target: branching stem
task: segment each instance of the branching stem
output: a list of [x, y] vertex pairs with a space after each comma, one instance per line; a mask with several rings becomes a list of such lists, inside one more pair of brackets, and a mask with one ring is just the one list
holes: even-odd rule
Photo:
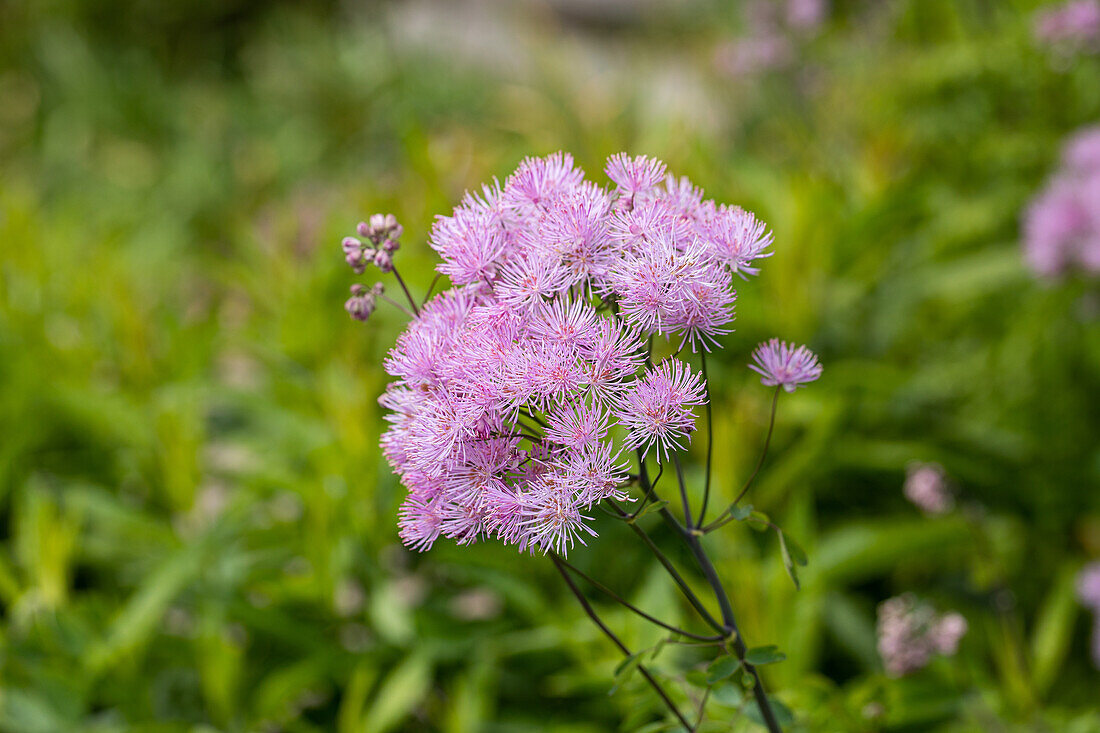
[[[577, 599], [585, 612], [598, 627], [619, 649], [627, 657], [631, 656], [631, 652], [614, 633], [604, 623], [575, 584], [560, 560], [556, 554], [551, 554], [551, 558], [570, 590]], [[638, 670], [659, 696], [669, 710], [688, 731], [694, 729], [667, 694], [659, 683], [643, 665], [639, 664]]]

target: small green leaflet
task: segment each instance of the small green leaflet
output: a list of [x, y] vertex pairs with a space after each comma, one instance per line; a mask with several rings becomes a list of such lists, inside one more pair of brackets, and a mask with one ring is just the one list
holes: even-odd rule
[[741, 661], [735, 657], [731, 656], [725, 656], [718, 659], [709, 665], [707, 669], [706, 681], [708, 685], [712, 685], [731, 676], [741, 668]]
[[641, 653], [636, 653], [625, 658], [616, 668], [614, 672], [614, 683], [608, 694], [612, 695], [624, 684], [631, 678], [639, 666], [641, 661]]
[[743, 521], [751, 515], [753, 511], [753, 505], [749, 504], [742, 506], [735, 504], [731, 504], [728, 511], [732, 518], [737, 521]]
[[745, 657], [746, 662], [755, 666], [758, 666], [785, 661], [786, 655], [779, 651], [777, 645], [768, 645], [759, 647], [752, 648], [747, 651]]
[[800, 584], [795, 565], [805, 566], [807, 563], [807, 557], [801, 547], [781, 530], [777, 526], [776, 531], [779, 540], [782, 558], [786, 570], [789, 576], [795, 585], [796, 589], [800, 589]]
[[634, 520], [646, 515], [661, 510], [670, 503], [666, 500], [661, 500], [646, 505], [640, 510]]

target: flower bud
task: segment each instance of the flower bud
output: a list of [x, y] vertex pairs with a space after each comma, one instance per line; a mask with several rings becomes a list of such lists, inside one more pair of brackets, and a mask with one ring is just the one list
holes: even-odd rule
[[378, 267], [381, 272], [386, 273], [393, 270], [393, 264], [391, 255], [384, 249], [379, 249], [374, 251], [373, 258], [374, 265]]
[[352, 297], [347, 300], [345, 304], [345, 309], [353, 319], [363, 322], [367, 321], [375, 308], [376, 302], [376, 298], [373, 291], [368, 291], [362, 284], [356, 284], [351, 287]]

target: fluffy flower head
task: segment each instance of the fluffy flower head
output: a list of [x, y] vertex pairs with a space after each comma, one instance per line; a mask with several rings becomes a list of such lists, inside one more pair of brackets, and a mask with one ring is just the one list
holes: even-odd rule
[[774, 338], [759, 345], [753, 353], [754, 363], [748, 366], [762, 376], [761, 383], [767, 386], [781, 386], [788, 392], [792, 392], [798, 387], [818, 379], [823, 371], [816, 356], [805, 346], [795, 346]]

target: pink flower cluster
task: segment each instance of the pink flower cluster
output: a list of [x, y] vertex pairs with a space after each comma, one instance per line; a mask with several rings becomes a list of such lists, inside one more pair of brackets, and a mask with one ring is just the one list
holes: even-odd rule
[[734, 317], [733, 277], [755, 274], [773, 239], [762, 223], [744, 209], [708, 202], [690, 181], [667, 176], [664, 163], [644, 157], [613, 156], [604, 169], [615, 186], [607, 189], [588, 181], [566, 153], [526, 159], [502, 185], [496, 182], [465, 198], [451, 215], [437, 218], [429, 241], [443, 261], [436, 267], [454, 286], [424, 305], [384, 361], [386, 371], [396, 378], [379, 401], [391, 411], [382, 451], [410, 492], [400, 512], [400, 534], [405, 544], [424, 551], [441, 535], [462, 544], [493, 537], [524, 550], [565, 552], [592, 532], [586, 512], [605, 497], [627, 498], [628, 464], [623, 452], [656, 448], [660, 457], [684, 447], [695, 427], [694, 409], [706, 401], [705, 382], [684, 363], [672, 357], [648, 366], [646, 340], [657, 334], [674, 339], [678, 348], [711, 349]]
[[1041, 43], [1052, 48], [1062, 54], [1069, 55], [1100, 50], [1100, 0], [1071, 0], [1059, 6], [1045, 9], [1036, 15], [1034, 26], [1035, 37]]
[[1075, 134], [1064, 148], [1063, 167], [1026, 211], [1024, 225], [1026, 259], [1034, 271], [1043, 276], [1056, 276], [1075, 266], [1089, 273], [1100, 273], [1100, 127], [1092, 127]]
[[890, 676], [900, 677], [925, 667], [935, 654], [951, 656], [956, 653], [959, 642], [969, 628], [964, 617], [957, 613], [938, 615], [930, 605], [917, 599], [913, 594], [908, 593], [887, 600], [878, 607], [878, 651]]

